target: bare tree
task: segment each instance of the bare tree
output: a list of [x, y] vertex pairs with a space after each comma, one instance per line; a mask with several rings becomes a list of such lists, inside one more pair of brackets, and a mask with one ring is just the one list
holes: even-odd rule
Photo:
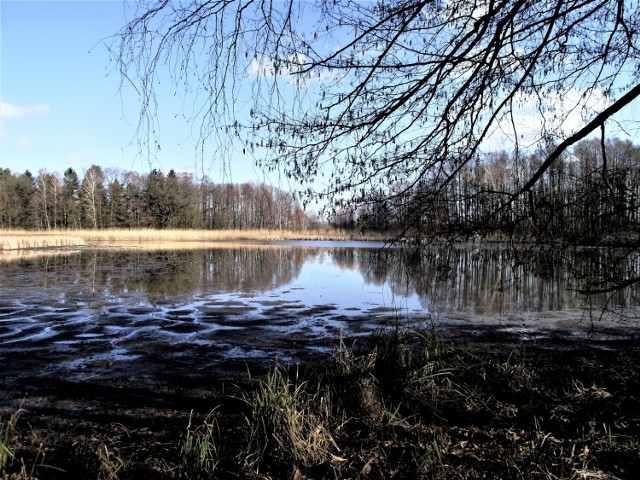
[[[599, 130], [602, 137], [599, 169], [606, 171], [605, 130], [617, 126], [618, 114], [640, 96], [640, 9], [625, 0], [462, 0], [385, 0], [366, 2], [347, 0], [286, 1], [165, 0], [140, 4], [132, 20], [117, 35], [111, 47], [124, 83], [133, 85], [141, 97], [139, 132], [140, 146], [151, 150], [161, 142], [157, 136], [158, 80], [162, 73], [170, 73], [175, 93], [193, 96], [193, 111], [182, 113], [199, 127], [201, 152], [211, 152], [212, 159], [229, 154], [228, 142], [235, 141], [263, 167], [299, 183], [307, 201], [315, 198], [340, 212], [371, 204], [372, 194], [389, 208], [388, 215], [404, 218], [405, 235], [440, 238], [447, 233], [447, 221], [424, 221], [432, 213], [442, 219], [468, 218], [479, 192], [466, 189], [460, 179], [490, 149], [507, 150], [511, 178], [495, 178], [490, 164], [483, 172], [490, 208], [478, 221], [457, 225], [455, 234], [469, 235], [485, 225], [530, 222], [536, 208], [531, 191], [576, 143]], [[525, 168], [521, 162], [535, 152], [541, 157], [534, 168]], [[551, 184], [558, 190], [566, 176], [559, 168]]]
[[[133, 82], [142, 97], [140, 130], [145, 142], [160, 143], [151, 136], [156, 119], [158, 74], [166, 66], [179, 90], [181, 84], [200, 101], [192, 115], [201, 121], [201, 141], [239, 139], [247, 149], [265, 153], [262, 165], [315, 187], [318, 174], [330, 174], [330, 180], [319, 193], [336, 200], [348, 190], [351, 203], [367, 197], [369, 190], [402, 182], [408, 189], [427, 177], [440, 189], [445, 188], [493, 135], [507, 136], [517, 154], [521, 147], [516, 115], [537, 113], [540, 123], [526, 145], [553, 145], [538, 169], [503, 195], [506, 202], [529, 190], [565, 149], [602, 126], [640, 94], [638, 79], [640, 18], [637, 8], [622, 0], [551, 0], [539, 2], [520, 0], [483, 0], [452, 2], [407, 0], [362, 2], [332, 0], [312, 2], [251, 0], [228, 2], [220, 0], [163, 1], [140, 5], [134, 19], [122, 30], [113, 49], [125, 80]], [[246, 80], [253, 86], [250, 109], [242, 109], [237, 103]], [[582, 123], [566, 126], [567, 116], [578, 113]]]
[[38, 223], [44, 230], [51, 230], [51, 221], [49, 213], [51, 209], [50, 203], [51, 197], [51, 174], [45, 169], [41, 169], [38, 174], [35, 181], [36, 191], [36, 203], [38, 214]]
[[85, 225], [90, 228], [97, 229], [103, 227], [103, 220], [102, 215], [105, 197], [104, 186], [105, 177], [101, 167], [97, 165], [92, 165], [85, 174], [81, 185], [82, 201], [83, 209], [85, 217]]

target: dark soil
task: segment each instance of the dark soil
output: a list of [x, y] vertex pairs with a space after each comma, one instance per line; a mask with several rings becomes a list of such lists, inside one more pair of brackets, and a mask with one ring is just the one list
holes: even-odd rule
[[[300, 351], [297, 367], [288, 366], [293, 389], [300, 378], [331, 397], [332, 424], [327, 426], [333, 439], [324, 456], [301, 458], [267, 441], [258, 462], [249, 463], [252, 412], [249, 399], [264, 383], [270, 364], [263, 359], [229, 360], [211, 357], [207, 346], [159, 344], [148, 345], [125, 361], [99, 360], [63, 371], [48, 368], [62, 352], [1, 350], [0, 402], [5, 445], [15, 456], [4, 475], [23, 473], [20, 478], [128, 479], [223, 478], [568, 478], [637, 478], [640, 471], [640, 347], [635, 340], [616, 340], [597, 344], [557, 337], [533, 344], [496, 337], [487, 332], [472, 339], [456, 337], [455, 343], [439, 340], [434, 351], [433, 337], [414, 335], [395, 345], [398, 335], [346, 341], [357, 359], [374, 358], [367, 370], [353, 374], [338, 373], [328, 355], [304, 354], [304, 345], [295, 345]], [[209, 419], [215, 427], [215, 465], [200, 463], [183, 449], [189, 434]], [[416, 378], [419, 363], [432, 367], [434, 376]], [[9, 442], [10, 415], [20, 412]]]

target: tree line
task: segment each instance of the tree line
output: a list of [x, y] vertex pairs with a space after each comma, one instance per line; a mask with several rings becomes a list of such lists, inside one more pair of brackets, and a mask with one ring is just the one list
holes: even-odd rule
[[117, 169], [104, 169], [94, 164], [81, 176], [71, 167], [61, 175], [41, 169], [35, 177], [29, 170], [19, 175], [0, 167], [0, 228], [49, 230], [54, 229], [94, 229], [117, 228], [237, 229], [252, 228], [305, 230], [311, 226], [311, 221], [293, 195], [278, 188], [264, 184], [219, 184], [206, 177], [197, 181], [191, 175], [170, 171], [166, 174], [156, 169], [145, 175]]
[[[507, 237], [560, 241], [588, 245], [632, 242], [640, 238], [640, 147], [629, 140], [583, 140], [557, 160], [525, 195], [511, 201], [530, 174], [539, 168], [547, 154], [542, 148], [527, 154], [503, 151], [484, 153], [462, 167], [444, 189], [437, 184], [438, 178], [427, 176], [410, 189], [400, 179], [392, 188], [398, 195], [373, 190], [359, 194], [367, 200], [357, 207], [348, 202], [334, 204], [328, 217], [335, 227], [426, 237], [457, 235], [461, 237], [500, 235]], [[42, 229], [165, 228], [241, 229], [254, 228], [305, 230], [313, 223], [292, 194], [265, 184], [217, 184], [206, 177], [200, 180], [172, 170], [166, 175], [156, 168], [146, 175], [92, 165], [81, 178], [74, 169], [68, 168], [62, 176], [43, 169], [35, 176], [28, 171], [18, 175], [0, 167], [0, 228]]]
[[412, 189], [400, 181], [393, 187], [398, 194], [368, 192], [361, 195], [367, 200], [356, 209], [348, 202], [336, 204], [333, 220], [335, 226], [405, 232], [424, 237], [457, 235], [466, 237], [495, 235], [588, 245], [632, 242], [640, 239], [640, 147], [629, 140], [609, 139], [591, 139], [578, 142], [574, 148], [561, 156], [546, 170], [537, 183], [523, 195], [518, 194], [527, 180], [538, 169], [549, 153], [541, 148], [527, 154], [503, 151], [492, 152], [477, 156], [461, 168], [444, 187], [439, 184], [438, 172], [425, 176]]

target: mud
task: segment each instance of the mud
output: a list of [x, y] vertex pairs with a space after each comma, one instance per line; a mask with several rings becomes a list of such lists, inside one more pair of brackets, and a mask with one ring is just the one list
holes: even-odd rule
[[[640, 337], [638, 328], [623, 322], [596, 323], [578, 312], [565, 312], [549, 318], [513, 316], [507, 317], [485, 316], [471, 320], [462, 318], [421, 316], [399, 318], [393, 310], [374, 306], [368, 312], [355, 309], [347, 311], [330, 304], [310, 306], [273, 299], [250, 302], [248, 298], [243, 300], [206, 300], [183, 304], [167, 301], [152, 305], [131, 305], [105, 302], [97, 295], [77, 295], [63, 301], [39, 297], [37, 291], [25, 288], [21, 299], [3, 299], [0, 305], [0, 377], [3, 409], [9, 410], [23, 399], [28, 406], [34, 401], [55, 404], [72, 393], [104, 391], [98, 396], [107, 397], [114, 391], [145, 389], [150, 397], [161, 398], [158, 392], [198, 391], [220, 378], [244, 372], [265, 370], [274, 359], [287, 363], [301, 363], [318, 360], [329, 355], [342, 339], [351, 345], [375, 333], [396, 328], [436, 329], [443, 338], [458, 343], [550, 346], [570, 348], [587, 340], [593, 348], [609, 348], [617, 342], [631, 342]], [[71, 409], [78, 412], [98, 408], [99, 399], [88, 400], [85, 406], [80, 402]]]
[[[107, 280], [99, 282], [87, 277], [86, 271], [65, 267], [59, 271], [15, 269], [6, 274], [0, 293], [0, 414], [4, 417], [23, 407], [22, 420], [36, 443], [60, 445], [66, 441], [78, 446], [79, 439], [102, 439], [120, 443], [120, 451], [126, 456], [128, 447], [157, 457], [145, 459], [145, 469], [161, 458], [166, 445], [173, 444], [193, 413], [205, 415], [220, 402], [233, 402], [233, 386], [242, 378], [261, 374], [276, 359], [286, 363], [311, 364], [329, 356], [341, 340], [351, 346], [380, 331], [402, 328], [421, 330], [435, 329], [444, 339], [459, 344], [506, 349], [529, 346], [552, 352], [586, 348], [610, 352], [636, 345], [640, 335], [639, 323], [618, 313], [572, 309], [556, 311], [497, 314], [400, 312], [395, 307], [378, 304], [354, 305], [317, 301], [302, 302], [287, 293], [301, 293], [295, 285], [274, 294], [261, 285], [237, 290], [231, 296], [176, 274], [140, 294], [135, 283], [127, 283], [129, 263], [121, 269], [97, 268]], [[266, 275], [264, 285], [271, 285], [273, 275]]]
[[[54, 464], [56, 470], [38, 466], [38, 478], [96, 478], [94, 470], [88, 469], [99, 451], [117, 452], [117, 458], [126, 459], [126, 472], [120, 478], [177, 478], [174, 466], [180, 462], [177, 451], [193, 416], [201, 421], [215, 408], [227, 416], [231, 432], [243, 424], [246, 407], [241, 398], [253, 378], [260, 378], [275, 358], [308, 366], [321, 361], [335, 348], [341, 335], [348, 346], [366, 342], [370, 333], [398, 326], [394, 317], [377, 317], [373, 324], [370, 313], [335, 314], [331, 305], [306, 308], [307, 314], [301, 315], [299, 306], [272, 301], [259, 317], [255, 309], [235, 303], [229, 306], [207, 301], [197, 308], [171, 305], [155, 306], [109, 307], [94, 317], [57, 305], [0, 304], [1, 345], [0, 350], [0, 414], [5, 419], [21, 407], [22, 411], [13, 449], [26, 465]], [[561, 365], [575, 364], [577, 358], [602, 359], [608, 374], [594, 368], [593, 379], [604, 379], [623, 368], [628, 370], [623, 383], [625, 390], [637, 379], [637, 331], [611, 327], [598, 329], [587, 343], [588, 330], [545, 329], [498, 323], [485, 318], [485, 323], [463, 321], [447, 322], [416, 318], [401, 327], [435, 328], [449, 341], [469, 346], [469, 351], [504, 351], [531, 346], [532, 358], [556, 367], [552, 376], [562, 388], [566, 381]], [[473, 452], [474, 467], [491, 465], [491, 458], [508, 454], [497, 447], [506, 433], [493, 429], [486, 436], [486, 449]], [[382, 478], [399, 467], [391, 456], [378, 466]], [[407, 445], [397, 444], [400, 453], [418, 442], [407, 438]], [[223, 448], [227, 448], [239, 439], [221, 439]], [[637, 402], [634, 396], [627, 413], [632, 414]], [[508, 478], [495, 467], [495, 478]], [[272, 478], [290, 478], [287, 471]], [[467, 474], [452, 474], [452, 478], [467, 478]], [[512, 355], [506, 353], [502, 361], [509, 362]], [[339, 327], [349, 326], [347, 336]], [[465, 470], [472, 479], [474, 470]]]

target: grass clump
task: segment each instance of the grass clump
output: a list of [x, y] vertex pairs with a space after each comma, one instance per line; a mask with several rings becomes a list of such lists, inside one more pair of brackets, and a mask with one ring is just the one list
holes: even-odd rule
[[0, 416], [0, 478], [7, 478], [7, 473], [11, 468], [16, 459], [14, 449], [14, 440], [16, 424], [23, 410], [19, 408], [5, 419]]
[[338, 457], [334, 455], [339, 449], [331, 433], [332, 417], [330, 395], [317, 383], [313, 384], [301, 378], [297, 369], [293, 374], [280, 363], [276, 363], [270, 370], [252, 393], [245, 396], [245, 401], [251, 409], [247, 419], [249, 433], [247, 443], [240, 455], [241, 460], [247, 468], [258, 473], [262, 464], [275, 467], [291, 463], [294, 469], [302, 468], [309, 469], [317, 468]]
[[34, 480], [37, 478], [34, 474], [37, 468], [43, 466], [38, 460], [42, 455], [41, 446], [37, 449], [35, 459], [30, 469], [27, 469], [24, 459], [16, 455], [18, 434], [17, 428], [18, 419], [25, 411], [21, 406], [4, 418], [0, 416], [0, 479], [5, 480]]
[[[435, 390], [450, 373], [443, 365], [440, 357], [445, 349], [438, 337], [397, 329], [393, 333], [377, 335], [362, 345], [348, 347], [342, 337], [329, 359], [301, 373], [301, 368], [275, 363], [250, 391], [241, 393], [248, 411], [245, 417], [247, 441], [237, 458], [247, 473], [264, 478], [281, 478], [284, 471], [294, 472], [294, 478], [368, 478], [384, 461], [384, 449], [380, 449], [379, 438], [392, 432], [403, 435], [416, 429], [415, 412], [410, 412], [412, 395], [429, 389]], [[425, 448], [435, 463], [441, 460], [432, 438]], [[419, 468], [425, 468], [425, 452], [413, 452], [422, 457]], [[407, 448], [403, 440], [389, 446]], [[429, 396], [438, 395], [433, 390]]]
[[185, 434], [181, 441], [180, 452], [179, 456], [180, 460], [178, 478], [206, 478], [218, 472], [220, 441], [220, 430], [215, 409], [205, 418], [201, 425], [197, 426], [193, 426], [193, 411], [191, 412]]

